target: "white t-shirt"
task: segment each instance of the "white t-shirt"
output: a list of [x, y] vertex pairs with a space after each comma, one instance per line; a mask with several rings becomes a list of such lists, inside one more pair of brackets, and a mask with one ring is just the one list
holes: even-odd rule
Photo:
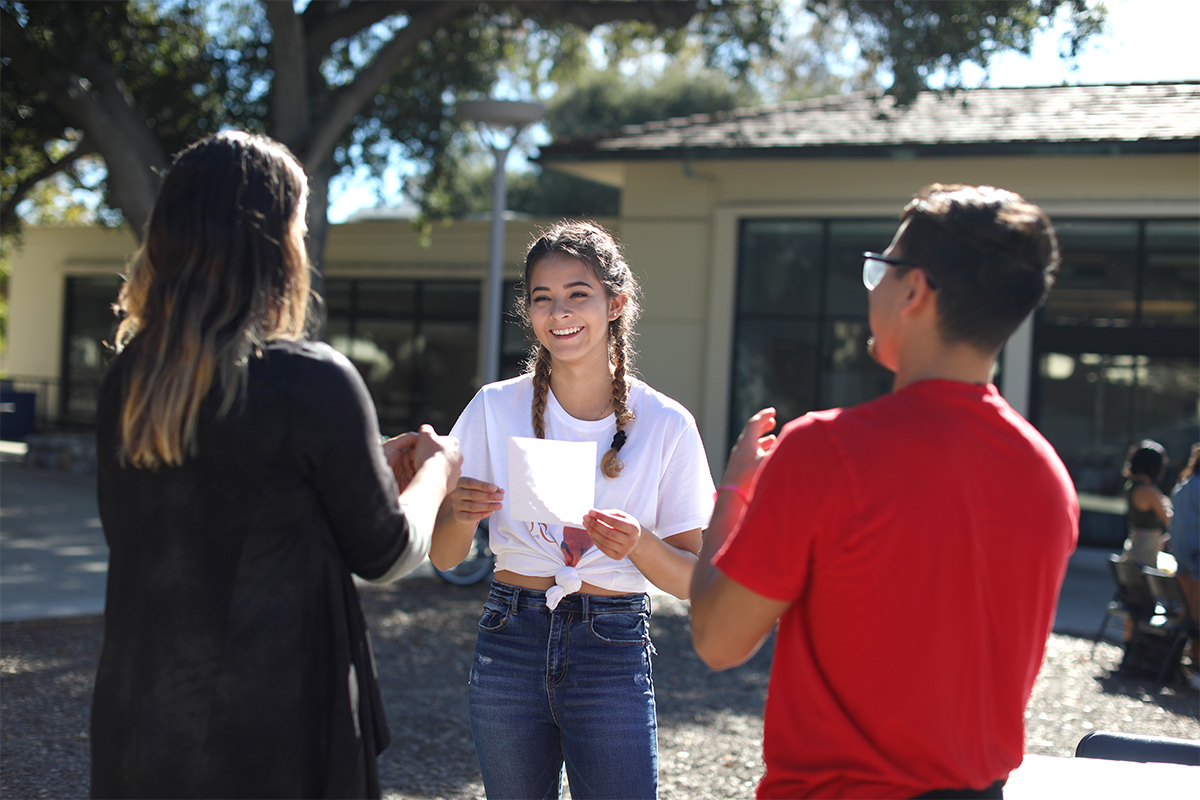
[[[708, 526], [714, 503], [714, 486], [702, 442], [692, 415], [680, 404], [637, 379], [631, 380], [627, 406], [635, 416], [625, 427], [628, 439], [618, 454], [625, 467], [617, 478], [606, 478], [600, 470], [600, 460], [609, 449], [616, 430], [614, 414], [597, 421], [578, 420], [568, 415], [549, 390], [544, 418], [546, 439], [596, 442], [595, 508], [621, 510], [635, 516], [645, 531], [662, 538]], [[561, 574], [570, 558], [580, 580], [620, 593], [646, 592], [648, 582], [628, 558], [617, 561], [606, 556], [579, 530], [512, 520], [506, 503], [489, 518], [490, 542], [496, 557], [496, 568], [530, 576], [554, 576], [565, 587]], [[450, 434], [458, 438], [463, 456], [462, 475], [494, 484], [505, 490], [508, 478], [507, 445], [509, 437], [534, 437], [532, 422], [533, 377], [529, 374], [483, 387], [461, 414]], [[564, 535], [575, 554], [564, 548]]]

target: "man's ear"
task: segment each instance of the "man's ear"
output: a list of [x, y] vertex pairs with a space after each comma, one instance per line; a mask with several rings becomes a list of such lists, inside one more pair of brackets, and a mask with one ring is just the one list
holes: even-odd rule
[[901, 287], [901, 301], [900, 312], [902, 316], [910, 316], [918, 313], [929, 312], [936, 314], [936, 293], [930, 284], [924, 271], [919, 268], [911, 268], [900, 277]]

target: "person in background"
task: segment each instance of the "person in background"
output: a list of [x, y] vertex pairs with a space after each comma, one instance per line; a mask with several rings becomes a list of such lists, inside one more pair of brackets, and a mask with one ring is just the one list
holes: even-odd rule
[[91, 794], [95, 797], [380, 797], [376, 756], [389, 742], [367, 631], [351, 573], [376, 582], [393, 580], [422, 562], [428, 551], [437, 509], [460, 475], [457, 443], [428, 429], [398, 438], [390, 447], [411, 452], [412, 479], [399, 487], [384, 456], [371, 397], [353, 365], [330, 347], [303, 339], [310, 317], [310, 271], [304, 247], [307, 179], [298, 161], [279, 142], [239, 132], [222, 132], [182, 150], [162, 180], [143, 243], [132, 262], [118, 301], [117, 355], [98, 394], [97, 428], [99, 512], [110, 553], [103, 644], [95, 683], [91, 724]]
[[[1176, 577], [1181, 586], [1193, 627], [1200, 618], [1200, 478], [1197, 474], [1197, 466], [1200, 459], [1200, 442], [1192, 445], [1190, 456], [1171, 495], [1171, 502], [1173, 507], [1171, 548], [1177, 562]], [[1192, 688], [1200, 689], [1200, 641], [1193, 637], [1189, 647], [1192, 669], [1189, 679]]]
[[934, 184], [906, 205], [899, 229], [886, 252], [864, 254], [873, 357], [895, 374], [893, 393], [854, 407], [813, 412], [789, 423], [775, 440], [773, 408], [751, 417], [727, 464], [692, 584], [693, 643], [699, 656], [714, 669], [730, 669], [749, 658], [778, 623], [764, 722], [765, 773], [758, 797], [1000, 797], [1005, 779], [1024, 757], [1024, 714], [1044, 653], [1069, 555], [1077, 542], [1079, 510], [1071, 478], [1049, 443], [1000, 396], [990, 379], [996, 356], [1007, 338], [1045, 298], [1059, 260], [1055, 231], [1044, 211], [1011, 192], [989, 187]]
[[1156, 567], [1158, 554], [1162, 551], [1169, 536], [1166, 532], [1171, 526], [1172, 505], [1155, 483], [1162, 478], [1168, 464], [1166, 451], [1158, 442], [1147, 439], [1131, 447], [1123, 471], [1126, 478], [1125, 492], [1128, 504], [1128, 536], [1124, 544], [1123, 558], [1152, 567]]
[[[638, 308], [638, 283], [612, 235], [595, 223], [564, 221], [541, 233], [527, 252], [517, 309], [536, 340], [526, 375], [482, 387], [450, 432], [461, 440], [464, 476], [441, 510], [431, 550], [433, 564], [447, 570], [463, 559], [480, 520], [490, 515], [489, 536], [496, 559], [494, 583], [482, 613], [469, 681], [470, 720], [486, 794], [492, 800], [559, 797], [564, 765], [574, 799], [657, 797], [657, 730], [651, 659], [649, 584], [686, 599], [702, 531], [711, 516], [714, 489], [701, 438], [688, 410], [631, 375], [632, 339]], [[521, 522], [501, 503], [509, 476], [507, 446], [510, 436], [595, 443], [594, 486], [596, 508], [584, 514], [582, 527]]]

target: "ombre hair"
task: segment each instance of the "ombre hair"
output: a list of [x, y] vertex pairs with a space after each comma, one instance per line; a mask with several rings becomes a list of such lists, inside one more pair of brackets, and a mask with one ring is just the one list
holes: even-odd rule
[[208, 137], [179, 152], [160, 186], [143, 243], [130, 264], [114, 310], [123, 316], [114, 342], [118, 352], [131, 344], [132, 364], [120, 417], [119, 461], [142, 469], [176, 466], [197, 453], [197, 425], [202, 405], [212, 389], [221, 394], [217, 416], [226, 416], [246, 389], [248, 359], [259, 356], [266, 341], [302, 339], [311, 318], [310, 270], [303, 240], [307, 179], [299, 162], [284, 146], [266, 137], [231, 131]]
[[[635, 417], [627, 406], [629, 385], [628, 376], [632, 373], [634, 326], [640, 314], [638, 283], [613, 236], [603, 227], [588, 221], [562, 221], [543, 231], [529, 247], [525, 260], [523, 282], [517, 293], [516, 311], [526, 329], [532, 329], [529, 313], [531, 273], [537, 262], [548, 256], [556, 254], [572, 257], [587, 265], [601, 284], [608, 298], [624, 295], [625, 300], [620, 316], [608, 322], [607, 337], [610, 364], [612, 371], [612, 396], [617, 432], [612, 445], [601, 459], [601, 471], [607, 478], [616, 478], [624, 467], [617, 454], [626, 440], [626, 427]], [[536, 341], [525, 366], [533, 378], [532, 422], [536, 438], [545, 438], [544, 415], [553, 364], [549, 350]]]

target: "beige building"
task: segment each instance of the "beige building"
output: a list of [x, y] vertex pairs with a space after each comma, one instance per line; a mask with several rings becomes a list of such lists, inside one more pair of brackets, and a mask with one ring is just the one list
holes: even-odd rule
[[[433, 230], [431, 243], [424, 247], [411, 221], [368, 212], [360, 220], [330, 227], [321, 289], [326, 317], [321, 335], [356, 362], [375, 395], [384, 429], [399, 432], [429, 420], [444, 432], [478, 386], [476, 355], [481, 340], [482, 284], [488, 258], [489, 221], [459, 221]], [[117, 321], [110, 307], [117, 295], [123, 270], [138, 244], [127, 229], [35, 227], [26, 230], [13, 262], [8, 350], [4, 367], [17, 390], [36, 393], [39, 427], [87, 427], [93, 420], [95, 391], [111, 353], [109, 346]], [[516, 219], [506, 223], [506, 271], [509, 285], [516, 281], [524, 251], [534, 231], [553, 220]], [[519, 368], [523, 337], [512, 324], [505, 333], [505, 361], [510, 373]], [[612, 228], [615, 220], [600, 220]]]
[[[932, 182], [992, 184], [1016, 191], [1044, 207], [1056, 221], [1064, 255], [1063, 271], [1049, 302], [1006, 346], [996, 380], [1003, 394], [1057, 446], [1083, 494], [1105, 496], [1118, 488], [1120, 463], [1129, 442], [1148, 436], [1163, 442], [1177, 461], [1200, 436], [1200, 182], [1200, 83], [969, 90], [950, 95], [924, 94], [906, 111], [888, 100], [854, 95], [632, 126], [607, 136], [553, 143], [539, 156], [543, 165], [622, 188], [620, 218], [602, 221], [617, 233], [646, 290], [637, 368], [648, 382], [684, 403], [696, 416], [716, 470], [744, 417], [764, 404], [776, 405], [784, 419], [818, 408], [861, 402], [888, 390], [890, 377], [866, 356], [866, 293], [861, 282], [861, 252], [886, 248], [902, 205], [919, 188]], [[407, 221], [359, 221], [333, 227], [326, 256], [327, 338], [359, 363], [375, 395], [386, 430], [427, 420], [446, 430], [474, 389], [481, 282], [487, 257], [486, 222], [460, 222], [434, 233], [433, 246], [421, 250]], [[103, 310], [132, 242], [124, 234], [91, 230], [31, 230], [14, 264], [8, 369], [13, 377], [44, 381], [47, 412], [84, 423], [103, 360], [98, 342], [111, 319]], [[514, 279], [522, 251], [540, 221], [508, 222], [506, 266]], [[520, 360], [521, 334], [508, 330], [501, 373], [513, 374]]]

